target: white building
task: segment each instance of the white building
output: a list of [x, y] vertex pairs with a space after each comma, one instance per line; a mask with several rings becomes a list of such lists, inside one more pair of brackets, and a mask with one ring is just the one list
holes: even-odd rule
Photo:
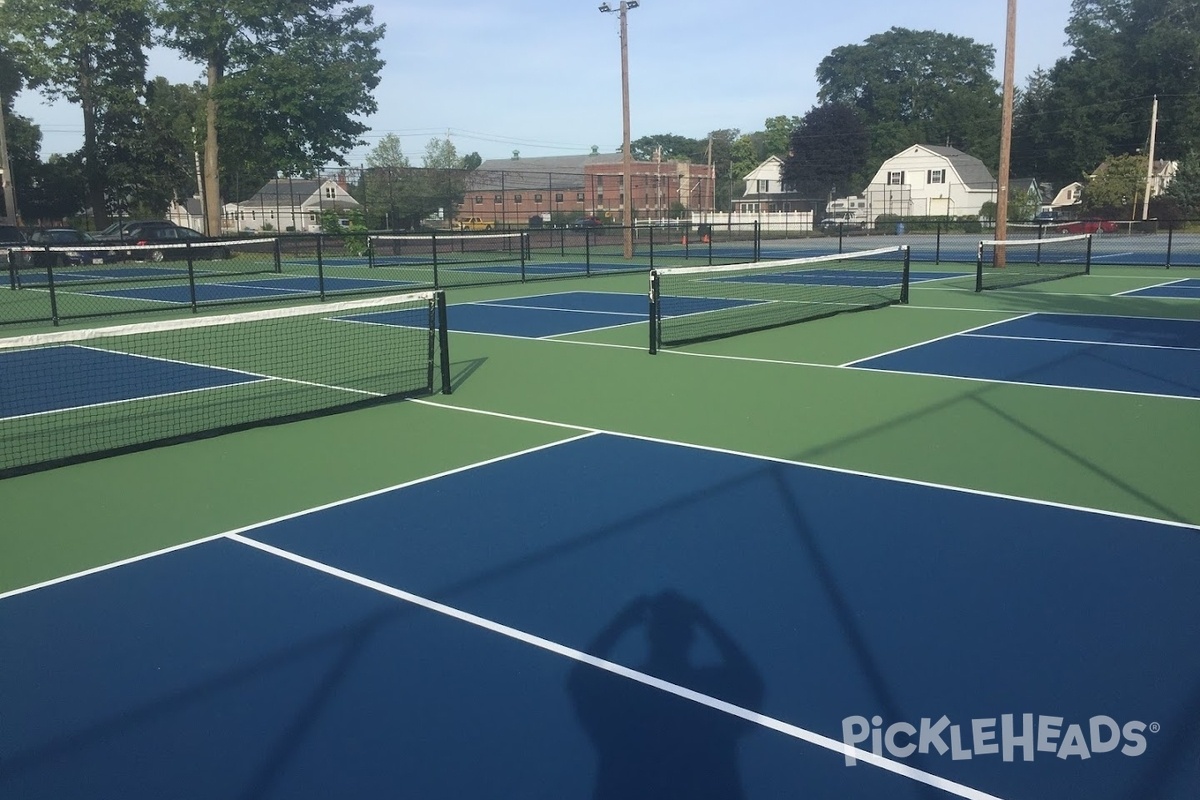
[[776, 156], [770, 156], [742, 178], [744, 183], [743, 196], [733, 202], [734, 212], [744, 214], [775, 213], [785, 213], [807, 211], [811, 203], [811, 198], [802, 198], [799, 194], [785, 190], [782, 179], [783, 160]]
[[863, 194], [866, 201], [867, 218], [872, 221], [885, 214], [902, 217], [974, 216], [978, 214], [985, 203], [996, 200], [996, 180], [980, 160], [951, 147], [927, 145], [913, 145], [885, 161]]
[[325, 178], [321, 179], [278, 178], [270, 181], [252, 197], [236, 205], [234, 210], [227, 206], [225, 226], [234, 230], [250, 232], [267, 231], [320, 231], [321, 213], [328, 209], [343, 212], [361, 205], [348, 192], [343, 179]]

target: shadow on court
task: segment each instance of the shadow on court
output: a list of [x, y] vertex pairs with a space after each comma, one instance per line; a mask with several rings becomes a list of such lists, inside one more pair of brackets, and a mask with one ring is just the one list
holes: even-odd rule
[[[598, 768], [593, 798], [597, 800], [654, 800], [667, 797], [706, 798], [736, 800], [745, 796], [738, 761], [738, 741], [756, 727], [750, 722], [728, 714], [714, 714], [705, 706], [584, 663], [576, 663], [569, 675], [567, 689], [581, 724], [597, 752]], [[637, 597], [617, 614], [587, 647], [592, 654], [607, 660], [622, 639], [640, 630], [645, 636], [646, 658], [636, 669], [673, 684], [724, 699], [747, 710], [758, 711], [763, 697], [763, 678], [738, 644], [700, 605], [669, 589], [653, 597]], [[705, 636], [719, 655], [717, 663], [698, 664], [691, 654], [697, 636]]]

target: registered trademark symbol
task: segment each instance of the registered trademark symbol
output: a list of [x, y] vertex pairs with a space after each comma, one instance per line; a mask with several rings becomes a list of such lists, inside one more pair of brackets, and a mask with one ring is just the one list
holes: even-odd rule
[[1161, 725], [1157, 722], [1152, 722], [1149, 726], [1149, 731], [1152, 733], [1158, 733], [1161, 729]]

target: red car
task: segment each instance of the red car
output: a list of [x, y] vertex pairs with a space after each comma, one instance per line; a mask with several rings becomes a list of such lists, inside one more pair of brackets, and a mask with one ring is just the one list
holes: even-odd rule
[[1108, 233], [1117, 232], [1117, 224], [1109, 220], [1085, 219], [1057, 224], [1054, 227], [1055, 232], [1062, 234], [1087, 234]]

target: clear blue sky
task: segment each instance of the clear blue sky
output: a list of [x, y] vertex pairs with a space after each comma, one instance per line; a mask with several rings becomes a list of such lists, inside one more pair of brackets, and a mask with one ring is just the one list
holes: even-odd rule
[[[603, 153], [619, 149], [622, 134], [618, 14], [598, 12], [599, 0], [442, 0], [375, 0], [375, 20], [388, 26], [381, 50], [386, 63], [376, 95], [379, 111], [368, 119], [367, 144], [347, 155], [351, 164], [359, 165], [378, 138], [391, 132], [401, 137], [404, 152], [418, 165], [428, 139], [449, 134], [460, 154], [476, 151], [486, 158], [509, 158], [515, 148], [524, 157], [585, 153], [595, 144]], [[667, 132], [700, 139], [713, 129], [761, 130], [768, 116], [801, 116], [816, 103], [815, 66], [833, 49], [898, 26], [965, 36], [996, 47], [995, 76], [1002, 77], [1007, 0], [833, 0], [799, 3], [782, 0], [643, 0], [628, 16], [632, 138]], [[1038, 66], [1047, 68], [1068, 52], [1064, 41], [1071, 0], [1044, 0], [1019, 5], [1015, 64], [1018, 88]], [[69, 152], [81, 147], [82, 125], [79, 107], [61, 102], [51, 105], [28, 91], [19, 97], [15, 109], [43, 127], [43, 154]], [[165, 50], [151, 53], [150, 72], [180, 83], [200, 80], [204, 70]]]

